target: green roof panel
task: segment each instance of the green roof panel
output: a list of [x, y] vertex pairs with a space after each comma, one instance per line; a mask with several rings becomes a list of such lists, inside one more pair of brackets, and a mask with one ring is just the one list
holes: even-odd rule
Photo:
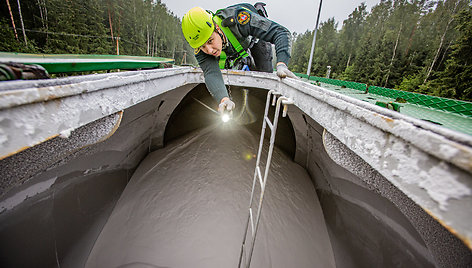
[[[342, 94], [389, 109], [394, 110], [406, 115], [433, 123], [465, 134], [472, 135], [472, 103], [464, 101], [450, 99], [438, 97], [374, 86], [369, 86], [366, 92], [367, 85], [360, 83], [310, 76], [309, 82], [315, 84], [321, 83], [322, 87]], [[306, 79], [309, 77], [303, 74], [296, 74], [301, 77]]]

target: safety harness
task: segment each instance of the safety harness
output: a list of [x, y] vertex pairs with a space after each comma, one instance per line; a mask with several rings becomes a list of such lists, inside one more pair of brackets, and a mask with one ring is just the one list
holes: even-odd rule
[[[229, 41], [236, 51], [238, 55], [239, 56], [235, 59], [230, 61], [228, 67], [231, 68], [233, 67], [235, 62], [238, 60], [249, 56], [246, 50], [245, 50], [237, 39], [228, 27], [223, 27], [222, 24], [222, 19], [218, 16], [214, 16], [213, 19], [223, 32]], [[220, 69], [224, 69], [226, 64], [227, 56], [225, 52], [221, 51], [219, 62], [219, 65]]]
[[[224, 23], [222, 18], [216, 15], [210, 11], [213, 15], [214, 22], [218, 25], [223, 32], [226, 37], [235, 50], [237, 57], [234, 59], [230, 59], [227, 63], [228, 57], [224, 51], [221, 51], [219, 62], [219, 68], [224, 69], [225, 67], [230, 68], [234, 68], [238, 60], [246, 58], [249, 59], [251, 58], [246, 49], [245, 50], [238, 40], [229, 28], [222, 25], [226, 23]], [[268, 17], [265, 8], [265, 3], [259, 2], [254, 5], [255, 10], [253, 10], [263, 17]], [[252, 39], [247, 49], [250, 49], [257, 41], [257, 39]], [[251, 65], [247, 62], [245, 62], [242, 70], [249, 70], [248, 65]], [[234, 18], [228, 18], [224, 21], [230, 20], [230, 23], [234, 23]], [[254, 12], [246, 7], [242, 6], [240, 7], [250, 12]], [[217, 14], [220, 10], [216, 11]]]

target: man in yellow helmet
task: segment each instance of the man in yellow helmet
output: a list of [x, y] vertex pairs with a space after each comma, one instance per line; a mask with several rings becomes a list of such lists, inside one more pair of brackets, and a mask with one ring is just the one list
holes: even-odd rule
[[231, 110], [236, 106], [230, 99], [224, 83], [220, 69], [248, 69], [256, 71], [273, 72], [272, 61], [272, 53], [271, 44], [275, 45], [277, 60], [277, 75], [282, 78], [288, 77], [297, 78], [287, 67], [290, 56], [289, 50], [290, 38], [290, 32], [284, 27], [266, 18], [267, 14], [262, 3], [258, 3], [254, 6], [249, 4], [238, 4], [219, 10], [214, 14], [199, 7], [192, 8], [182, 18], [182, 31], [187, 41], [195, 50], [195, 56], [204, 73], [205, 83], [210, 93], [219, 104], [218, 111]]

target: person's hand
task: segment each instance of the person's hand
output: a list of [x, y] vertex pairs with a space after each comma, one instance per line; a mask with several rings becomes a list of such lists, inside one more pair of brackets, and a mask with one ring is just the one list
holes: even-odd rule
[[276, 72], [279, 77], [282, 78], [288, 77], [298, 79], [298, 77], [289, 70], [285, 63], [281, 62], [280, 61], [277, 65]]
[[234, 109], [235, 105], [236, 104], [227, 97], [223, 97], [225, 98], [222, 98], [218, 108], [218, 112], [223, 113], [225, 109], [228, 111], [230, 111]]

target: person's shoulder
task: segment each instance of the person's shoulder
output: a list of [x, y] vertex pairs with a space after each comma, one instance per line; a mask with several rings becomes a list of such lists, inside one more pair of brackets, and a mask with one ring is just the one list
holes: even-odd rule
[[245, 11], [251, 13], [257, 13], [257, 11], [253, 5], [246, 3], [242, 3], [238, 4], [232, 5], [222, 9], [217, 10], [215, 14], [218, 15], [229, 16], [233, 15], [233, 16], [241, 12]]
[[257, 11], [253, 5], [248, 3], [239, 3], [241, 4], [236, 4], [231, 7], [234, 7], [238, 9], [243, 9], [253, 12], [257, 12]]
[[223, 9], [218, 10], [215, 14], [223, 19], [224, 23], [224, 26], [231, 26], [237, 24], [241, 26], [249, 25], [252, 19], [257, 15], [257, 11], [253, 5], [244, 3], [240, 4], [233, 5]]

